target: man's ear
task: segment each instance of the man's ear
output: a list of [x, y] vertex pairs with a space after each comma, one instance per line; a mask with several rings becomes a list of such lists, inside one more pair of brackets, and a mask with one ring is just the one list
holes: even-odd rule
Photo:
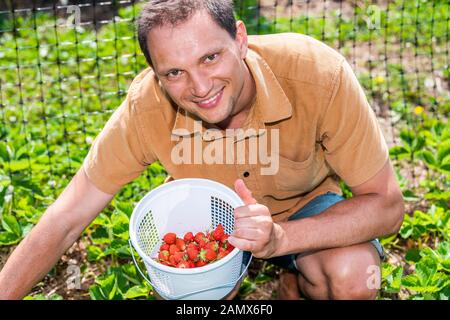
[[240, 20], [236, 22], [236, 40], [238, 44], [241, 53], [241, 57], [242, 59], [246, 58], [248, 47], [248, 37], [245, 25], [243, 21]]

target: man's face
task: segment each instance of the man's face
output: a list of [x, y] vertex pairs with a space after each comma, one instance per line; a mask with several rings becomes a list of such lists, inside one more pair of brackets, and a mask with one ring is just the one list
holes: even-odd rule
[[163, 87], [175, 103], [182, 108], [196, 115], [204, 121], [213, 124], [217, 124], [237, 114], [246, 106], [241, 103], [246, 99], [242, 97], [248, 95], [247, 85], [249, 72], [244, 61], [247, 51], [247, 38], [245, 27], [242, 22], [237, 22], [238, 34], [235, 40], [214, 21], [206, 11], [202, 10], [195, 14], [188, 20], [175, 27], [169, 25], [152, 29], [149, 34], [149, 49], [155, 71]]

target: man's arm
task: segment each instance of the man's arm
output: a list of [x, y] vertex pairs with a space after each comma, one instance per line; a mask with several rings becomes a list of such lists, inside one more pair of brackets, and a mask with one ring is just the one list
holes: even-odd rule
[[77, 239], [81, 233], [109, 203], [114, 196], [103, 192], [96, 188], [88, 178], [82, 166], [66, 188], [58, 198], [46, 211], [38, 223], [13, 252], [0, 273], [0, 299], [21, 299], [31, 290], [33, 286], [43, 278], [65, 252]]
[[351, 188], [354, 197], [337, 203], [329, 208], [319, 215], [297, 220], [278, 223], [271, 221], [270, 213], [266, 207], [250, 200], [251, 194], [249, 190], [245, 191], [242, 187], [236, 188], [246, 205], [235, 210], [236, 230], [230, 240], [232, 244], [241, 249], [251, 251], [257, 258], [266, 258], [293, 253], [305, 252], [337, 247], [342, 247], [369, 241], [375, 238], [397, 233], [403, 221], [404, 211], [404, 204], [402, 194], [394, 175], [391, 163], [388, 160], [381, 170], [370, 180], [356, 187]]

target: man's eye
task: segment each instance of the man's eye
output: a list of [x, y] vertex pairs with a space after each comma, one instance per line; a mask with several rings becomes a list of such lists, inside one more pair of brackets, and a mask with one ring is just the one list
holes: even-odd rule
[[217, 59], [218, 55], [219, 54], [214, 54], [210, 55], [205, 58], [205, 62], [211, 62]]
[[182, 72], [180, 71], [182, 70], [173, 70], [169, 72], [165, 75], [170, 78], [175, 78], [180, 76]]

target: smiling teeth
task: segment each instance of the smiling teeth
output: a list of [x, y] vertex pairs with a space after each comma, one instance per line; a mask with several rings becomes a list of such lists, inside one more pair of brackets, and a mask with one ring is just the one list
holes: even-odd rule
[[215, 98], [216, 99], [220, 92], [218, 93], [209, 99], [207, 100], [202, 101], [199, 103], [203, 104], [212, 102]]

